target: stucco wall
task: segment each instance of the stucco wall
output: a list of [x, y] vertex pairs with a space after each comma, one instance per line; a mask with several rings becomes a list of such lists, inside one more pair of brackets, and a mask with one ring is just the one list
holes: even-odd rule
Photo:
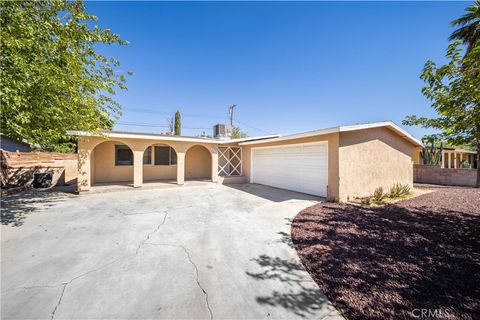
[[467, 186], [474, 187], [476, 184], [476, 169], [464, 169], [442, 168], [435, 166], [418, 165], [414, 165], [413, 178], [414, 182], [444, 185], [457, 186]]
[[372, 193], [378, 187], [382, 187], [387, 190], [396, 183], [406, 184], [412, 186], [413, 184], [413, 162], [414, 146], [406, 140], [387, 128], [381, 127], [382, 128], [367, 129], [340, 133], [339, 161], [340, 201], [345, 201], [349, 198], [360, 196], [366, 196]]
[[177, 166], [175, 165], [169, 165], [171, 166], [163, 165], [144, 165], [143, 168], [143, 180], [145, 181], [164, 180], [175, 180], [177, 175]]
[[211, 179], [211, 156], [209, 152], [205, 147], [201, 146], [193, 146], [187, 150], [185, 157], [185, 179]]
[[113, 141], [108, 141], [100, 144], [94, 149], [92, 158], [94, 170], [92, 170], [92, 178], [93, 183], [120, 182], [133, 182], [133, 165], [127, 166], [115, 166], [115, 145], [121, 143]]
[[242, 146], [243, 150], [243, 172], [247, 182], [250, 182], [251, 170], [250, 166], [251, 164], [251, 149], [255, 147], [280, 146], [280, 145], [293, 144], [327, 141], [328, 143], [328, 181], [327, 198], [332, 201], [339, 200], [339, 184], [338, 175], [339, 171], [338, 160], [339, 133], [335, 133], [331, 134], [313, 137], [283, 141]]

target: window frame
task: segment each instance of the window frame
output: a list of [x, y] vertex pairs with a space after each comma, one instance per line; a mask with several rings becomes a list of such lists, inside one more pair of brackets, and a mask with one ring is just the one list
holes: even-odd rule
[[[172, 163], [172, 151], [174, 152], [176, 157], [177, 157], [176, 151], [173, 148], [173, 147], [166, 145], [153, 145], [154, 148], [152, 148], [152, 165], [155, 166], [177, 166], [177, 163]], [[167, 148], [169, 149], [168, 156], [168, 164], [156, 164], [155, 161], [156, 154], [155, 149], [156, 147], [163, 148]]]
[[[153, 166], [154, 154], [154, 146], [152, 145], [150, 146], [149, 146], [145, 149], [144, 154], [142, 158], [142, 162], [143, 166]], [[145, 156], [145, 152], [150, 148], [150, 163], [144, 163], [143, 158]]]
[[[122, 144], [115, 144], [114, 147], [114, 166], [117, 167], [133, 166], [134, 164], [134, 159], [133, 152], [128, 145]], [[129, 150], [131, 155], [131, 164], [119, 164], [118, 161], [118, 150]]]

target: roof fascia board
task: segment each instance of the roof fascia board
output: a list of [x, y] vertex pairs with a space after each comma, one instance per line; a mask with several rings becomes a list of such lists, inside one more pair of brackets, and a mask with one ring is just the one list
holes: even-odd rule
[[323, 135], [333, 133], [339, 132], [339, 127], [334, 127], [336, 128], [331, 128], [325, 129], [306, 132], [303, 133], [284, 136], [281, 136], [276, 138], [268, 139], [257, 141], [252, 141], [240, 143], [239, 145], [246, 145], [259, 144], [275, 142], [283, 141], [288, 140], [298, 139], [311, 137], [319, 135]]
[[94, 134], [82, 131], [67, 131], [67, 134], [71, 135], [80, 136], [118, 138], [134, 139], [157, 140], [168, 141], [191, 142], [196, 142], [214, 144], [228, 144], [240, 142], [245, 141], [265, 139], [274, 138], [280, 135], [275, 135], [255, 137], [243, 138], [228, 140], [217, 140], [209, 139], [193, 138], [173, 136], [154, 135], [138, 133], [127, 133], [109, 132], [105, 132], [102, 134]]

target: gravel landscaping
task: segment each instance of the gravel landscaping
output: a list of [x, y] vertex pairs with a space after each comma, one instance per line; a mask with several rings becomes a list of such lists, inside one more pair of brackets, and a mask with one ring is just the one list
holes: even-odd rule
[[321, 203], [301, 211], [294, 219], [291, 232], [294, 245], [303, 263], [319, 286], [338, 309], [349, 319], [417, 319], [421, 318], [454, 319], [476, 319], [480, 313], [480, 189], [453, 187], [439, 187], [433, 192], [379, 208], [370, 209], [352, 205], [332, 203]]

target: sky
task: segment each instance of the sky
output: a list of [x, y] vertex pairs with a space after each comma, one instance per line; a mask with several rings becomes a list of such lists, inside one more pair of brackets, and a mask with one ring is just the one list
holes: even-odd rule
[[430, 132], [418, 127], [403, 127], [400, 122], [408, 115], [435, 116], [430, 103], [421, 93], [423, 83], [419, 77], [426, 60], [430, 59], [443, 64], [449, 35], [453, 30], [449, 22], [462, 15], [469, 2], [199, 2], [87, 2], [87, 11], [99, 17], [98, 26], [109, 29], [130, 43], [126, 46], [102, 46], [97, 49], [105, 55], [115, 57], [122, 63], [120, 72], [133, 71], [133, 76], [127, 77], [128, 91], [118, 93], [116, 99], [123, 105], [123, 113], [114, 129], [125, 131], [152, 132], [165, 132], [168, 118], [178, 109], [182, 114], [182, 135], [210, 134], [215, 123], [228, 123], [228, 107], [235, 103], [234, 123], [251, 136], [279, 133], [283, 135], [330, 127], [388, 120], [393, 121], [418, 138]]

